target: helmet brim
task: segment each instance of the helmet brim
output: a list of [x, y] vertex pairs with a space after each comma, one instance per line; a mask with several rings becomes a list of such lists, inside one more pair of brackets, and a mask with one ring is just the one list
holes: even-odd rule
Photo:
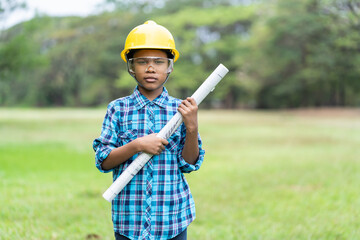
[[146, 46], [137, 46], [139, 47], [134, 47], [130, 49], [124, 49], [121, 53], [121, 58], [126, 62], [127, 62], [127, 58], [126, 55], [132, 50], [147, 49], [164, 50], [170, 50], [172, 53], [174, 57], [174, 62], [176, 62], [179, 57], [179, 52], [175, 49], [163, 48], [156, 46], [152, 47]]

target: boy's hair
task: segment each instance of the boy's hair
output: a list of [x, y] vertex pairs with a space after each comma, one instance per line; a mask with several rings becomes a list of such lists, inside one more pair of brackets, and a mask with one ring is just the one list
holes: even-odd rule
[[[127, 59], [129, 59], [133, 58], [133, 57], [136, 52], [140, 50], [145, 50], [143, 49], [132, 49], [132, 51], [131, 49], [127, 55], [126, 54]], [[171, 50], [163, 49], [153, 49], [156, 50], [160, 50], [166, 53], [167, 57], [167, 58], [174, 59], [174, 55], [172, 54]]]

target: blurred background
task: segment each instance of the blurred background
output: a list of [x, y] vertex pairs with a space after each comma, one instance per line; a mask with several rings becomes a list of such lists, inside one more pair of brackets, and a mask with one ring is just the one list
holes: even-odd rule
[[[204, 107], [229, 108], [289, 108], [331, 106], [343, 106], [352, 107], [360, 105], [360, 2], [352, 0], [272, 0], [268, 1], [254, 0], [145, 0], [121, 1], [117, 0], [95, 1], [74, 4], [63, 2], [64, 11], [55, 5], [51, 8], [51, 2], [39, 1], [0, 0], [0, 11], [1, 28], [0, 37], [0, 106], [10, 106], [47, 107], [51, 106], [90, 107], [106, 104], [110, 101], [133, 91], [135, 83], [126, 71], [126, 65], [120, 58], [126, 37], [131, 29], [149, 19], [153, 20], [169, 29], [175, 38], [181, 56], [167, 85], [168, 90], [172, 95], [182, 98], [192, 94], [204, 79], [221, 62], [230, 69], [227, 79], [219, 86], [211, 99], [206, 100]], [[20, 19], [19, 15], [28, 20], [15, 24], [13, 19]], [[80, 5], [80, 10], [75, 11], [76, 5]], [[80, 16], [67, 16], [76, 14]]]
[[224, 79], [199, 107], [199, 131], [207, 154], [200, 171], [185, 175], [196, 203], [197, 218], [189, 227], [188, 235], [191, 240], [285, 239], [308, 240], [360, 239], [360, 157], [360, 2], [356, 0], [110, 0], [45, 1], [41, 0], [0, 0], [0, 240], [64, 240], [113, 239], [110, 204], [101, 197], [112, 181], [112, 174], [102, 174], [95, 168], [92, 141], [99, 136], [107, 105], [111, 100], [131, 94], [136, 85], [120, 56], [126, 37], [130, 30], [150, 19], [164, 26], [173, 34], [180, 56], [166, 86], [171, 96], [182, 98], [191, 95], [220, 62], [231, 70]]

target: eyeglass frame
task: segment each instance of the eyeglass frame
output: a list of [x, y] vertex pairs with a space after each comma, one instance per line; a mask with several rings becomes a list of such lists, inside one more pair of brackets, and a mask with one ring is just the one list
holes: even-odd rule
[[[150, 66], [154, 68], [154, 69], [158, 69], [159, 67], [158, 65], [156, 68], [156, 65], [155, 60], [160, 59], [160, 60], [164, 60], [168, 62], [167, 70], [166, 73], [169, 74], [172, 72], [173, 68], [174, 61], [172, 58], [156, 57], [139, 57], [137, 58], [132, 58], [128, 59], [127, 64], [128, 70], [130, 74], [135, 74], [135, 64], [134, 60], [141, 59], [147, 60], [147, 62], [144, 64], [144, 68], [146, 66], [145, 72], [149, 70], [148, 69]], [[151, 63], [149, 60], [147, 59], [152, 59]]]

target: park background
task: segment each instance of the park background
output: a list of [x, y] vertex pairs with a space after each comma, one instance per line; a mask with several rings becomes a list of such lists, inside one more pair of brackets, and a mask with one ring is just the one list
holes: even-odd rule
[[[168, 28], [174, 36], [180, 56], [166, 86], [171, 95], [181, 98], [191, 95], [218, 64], [223, 63], [231, 71], [200, 107], [199, 117], [200, 129], [207, 157], [200, 171], [187, 176], [197, 207], [197, 218], [189, 229], [189, 239], [360, 239], [360, 197], [358, 191], [360, 180], [360, 109], [360, 2], [352, 0], [272, 0], [268, 1], [234, 0], [143, 0], [125, 1], [107, 0], [98, 6], [97, 14], [81, 17], [74, 16], [56, 17], [39, 12], [32, 19], [0, 30], [0, 239], [112, 239], [112, 226], [110, 216], [110, 205], [100, 196], [111, 183], [111, 174], [101, 174], [95, 169], [91, 141], [99, 135], [107, 103], [114, 99], [130, 94], [136, 85], [120, 56], [128, 31], [150, 19]], [[0, 17], [2, 21], [25, 6], [22, 1], [0, 0]]]

